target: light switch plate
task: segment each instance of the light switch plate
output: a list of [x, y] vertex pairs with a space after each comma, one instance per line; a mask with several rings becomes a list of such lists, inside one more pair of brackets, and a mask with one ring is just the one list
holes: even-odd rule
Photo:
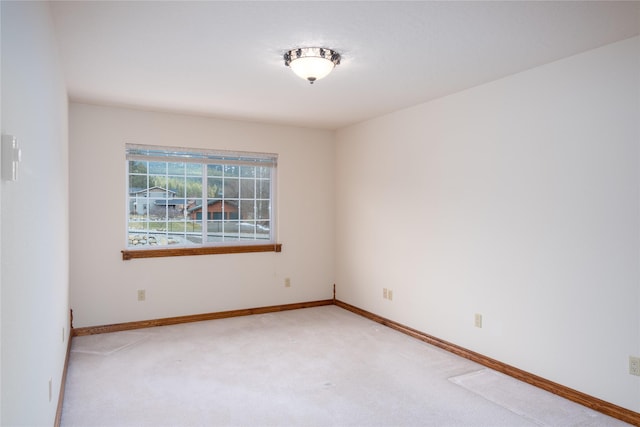
[[21, 160], [21, 151], [19, 147], [17, 138], [12, 135], [8, 135], [4, 134], [1, 141], [2, 147], [2, 179], [8, 181], [16, 181], [18, 178], [18, 164]]

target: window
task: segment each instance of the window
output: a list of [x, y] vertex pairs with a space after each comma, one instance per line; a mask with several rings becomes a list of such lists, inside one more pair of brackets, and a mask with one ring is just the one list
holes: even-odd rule
[[[188, 149], [126, 144], [127, 178], [127, 250], [123, 251], [123, 258], [233, 252], [253, 252], [261, 249], [280, 251], [275, 247], [274, 210], [274, 190], [277, 155], [271, 154]], [[193, 250], [204, 247], [203, 251]]]

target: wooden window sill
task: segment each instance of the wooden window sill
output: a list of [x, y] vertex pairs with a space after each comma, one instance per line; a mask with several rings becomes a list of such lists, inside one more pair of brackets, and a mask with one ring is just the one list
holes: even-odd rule
[[265, 252], [281, 252], [282, 246], [281, 242], [274, 244], [253, 245], [233, 246], [202, 247], [192, 248], [173, 248], [163, 249], [141, 250], [121, 250], [123, 260], [130, 260], [136, 258], [150, 258], [163, 257], [186, 256], [201, 255], [224, 254], [242, 253]]

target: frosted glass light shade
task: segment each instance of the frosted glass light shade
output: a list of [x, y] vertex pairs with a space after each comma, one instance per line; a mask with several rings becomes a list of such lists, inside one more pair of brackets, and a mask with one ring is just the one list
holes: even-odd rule
[[291, 62], [290, 66], [293, 72], [300, 77], [306, 80], [313, 81], [321, 79], [327, 76], [334, 68], [334, 64], [328, 59], [317, 57], [301, 57], [303, 58], [296, 59]]
[[288, 51], [284, 55], [285, 65], [290, 67], [296, 75], [312, 83], [327, 76], [332, 71], [334, 67], [340, 63], [341, 57], [338, 53], [330, 49], [324, 48], [299, 48]]

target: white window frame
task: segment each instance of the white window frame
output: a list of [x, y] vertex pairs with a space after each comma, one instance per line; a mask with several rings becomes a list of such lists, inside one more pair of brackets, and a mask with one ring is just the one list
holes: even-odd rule
[[[270, 251], [280, 252], [281, 245], [277, 243], [276, 224], [276, 199], [277, 154], [144, 145], [138, 144], [125, 144], [126, 177], [125, 230], [125, 250], [122, 251], [124, 259], [147, 257]], [[132, 220], [131, 177], [137, 175], [129, 170], [131, 161], [167, 163], [165, 177], [170, 178], [169, 167], [171, 163], [180, 163], [201, 165], [202, 193], [199, 197], [188, 196], [186, 188], [188, 177], [185, 164], [185, 193], [173, 200], [182, 200], [181, 215], [185, 215], [183, 221], [170, 219], [167, 210], [164, 218], [154, 220], [149, 211], [140, 214], [141, 221]], [[238, 168], [237, 180], [238, 192], [236, 196], [226, 197], [224, 182], [227, 176], [208, 175], [208, 165], [220, 166], [224, 170]], [[198, 233], [185, 231], [175, 232], [168, 231], [173, 223], [187, 225], [187, 215], [193, 213], [195, 217], [200, 208], [200, 219], [193, 218], [188, 222], [195, 223], [200, 222], [199, 236], [202, 241], [197, 243], [189, 241], [198, 239]], [[166, 209], [169, 209], [170, 194], [175, 192], [169, 188], [155, 188], [147, 179], [145, 188], [140, 191], [148, 193], [143, 198], [144, 207], [151, 206], [151, 200], [148, 196], [149, 190], [155, 189], [158, 194], [165, 194], [158, 200], [166, 200]], [[222, 202], [223, 213], [227, 205], [232, 208], [235, 202], [237, 218], [230, 218], [226, 212], [210, 218], [208, 204]], [[242, 177], [241, 172], [246, 166], [267, 168], [268, 177]], [[222, 190], [219, 196], [212, 196], [207, 191], [208, 181], [223, 181]], [[135, 224], [142, 224], [140, 235], [145, 235], [145, 244], [132, 245]], [[247, 202], [251, 208], [251, 200], [254, 206], [254, 217], [243, 222], [241, 216], [245, 211], [241, 209], [243, 202]], [[242, 198], [242, 183], [249, 183], [254, 182], [254, 193], [252, 197]], [[267, 184], [268, 179], [269, 199], [258, 197], [257, 187], [261, 181]], [[163, 235], [179, 242], [172, 244], [152, 245], [148, 242], [160, 243], [148, 237], [161, 239]], [[168, 226], [164, 231], [150, 232], [151, 224], [163, 222]], [[231, 236], [225, 235], [227, 226], [233, 227], [236, 223], [239, 232], [231, 232]], [[147, 170], [139, 177], [162, 176], [151, 173], [147, 162]], [[260, 220], [268, 223], [268, 237], [264, 238], [267, 227], [259, 224]], [[260, 210], [257, 206], [268, 200], [268, 206]], [[214, 224], [219, 232], [214, 234], [210, 228]], [[223, 240], [211, 241], [212, 235]], [[253, 236], [241, 230], [252, 230]], [[212, 191], [220, 191], [220, 188], [212, 187]], [[266, 210], [268, 217], [264, 218]]]

